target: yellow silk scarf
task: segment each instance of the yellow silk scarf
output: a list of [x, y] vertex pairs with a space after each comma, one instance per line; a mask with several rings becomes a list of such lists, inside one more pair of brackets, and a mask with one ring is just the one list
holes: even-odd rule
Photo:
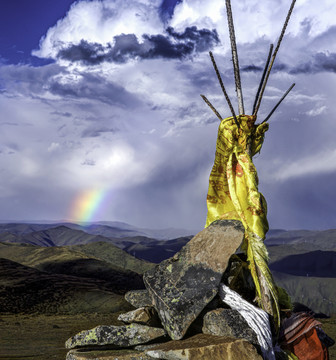
[[257, 270], [261, 272], [265, 279], [273, 300], [272, 304], [275, 323], [279, 325], [279, 312], [276, 288], [268, 267], [268, 253], [263, 241], [268, 230], [267, 214], [267, 205], [263, 196], [258, 190], [258, 178], [256, 169], [252, 161], [252, 156], [259, 152], [263, 143], [265, 133], [268, 129], [269, 124], [265, 123], [255, 126], [255, 116], [242, 115], [237, 117], [240, 126], [239, 130], [232, 116], [222, 120], [219, 126], [216, 147], [215, 161], [210, 175], [207, 202], [208, 213], [206, 223], [206, 227], [216, 220], [230, 219], [241, 221], [245, 228], [245, 237], [243, 247], [246, 252], [251, 273], [255, 283], [258, 296], [261, 300], [261, 290]]

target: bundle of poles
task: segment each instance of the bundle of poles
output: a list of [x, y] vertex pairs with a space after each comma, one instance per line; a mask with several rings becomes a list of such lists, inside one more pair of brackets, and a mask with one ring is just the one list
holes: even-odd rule
[[[292, 0], [292, 2], [282, 29], [281, 33], [274, 51], [273, 50], [273, 44], [270, 45], [269, 51], [265, 66], [255, 98], [252, 113], [256, 118], [267, 83], [277, 54], [278, 52], [294, 7], [296, 0]], [[238, 54], [236, 44], [235, 34], [232, 13], [230, 0], [226, 0], [226, 6], [231, 46], [236, 90], [238, 101], [239, 115], [244, 115], [245, 113], [239, 67]], [[270, 314], [273, 314], [271, 302], [271, 295], [264, 276], [261, 272], [259, 268], [257, 268], [257, 276], [259, 280], [261, 292], [261, 299], [262, 308]], [[233, 118], [237, 127], [240, 128], [240, 124], [238, 120], [234, 109], [224, 85], [222, 79], [212, 52], [210, 52], [210, 57], [219, 82], [222, 90], [231, 112]], [[262, 122], [263, 123], [269, 120], [271, 116], [295, 85], [293, 83], [277, 103], [269, 114]], [[223, 119], [219, 113], [205, 96], [201, 95], [203, 99], [221, 121]], [[251, 154], [251, 141], [249, 141], [247, 151]]]
[[[277, 54], [279, 49], [294, 7], [296, 0], [292, 0], [292, 2], [285, 21], [275, 49], [273, 50], [273, 44], [271, 44], [264, 69], [256, 95], [253, 107], [252, 113], [255, 117], [257, 115], [268, 80]], [[226, 5], [227, 15], [231, 46], [235, 83], [238, 102], [239, 115], [245, 114], [241, 82], [240, 77], [239, 63], [238, 56], [232, 12], [230, 0], [226, 0]], [[224, 85], [212, 52], [209, 52], [212, 63], [224, 95], [230, 109], [231, 113], [238, 128], [240, 127], [236, 114], [229, 97]], [[295, 83], [293, 83], [262, 122], [263, 123], [269, 120], [271, 116], [295, 85]], [[207, 98], [203, 94], [201, 96], [206, 103], [213, 111], [219, 119], [220, 121], [223, 119], [219, 113]]]

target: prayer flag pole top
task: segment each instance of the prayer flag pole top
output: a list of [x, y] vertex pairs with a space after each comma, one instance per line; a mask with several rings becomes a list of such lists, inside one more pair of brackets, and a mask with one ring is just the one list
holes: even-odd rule
[[[253, 116], [257, 117], [257, 115], [261, 102], [274, 62], [282, 41], [294, 7], [297, 0], [292, 0], [291, 5], [288, 12], [274, 52], [273, 51], [273, 44], [270, 45], [269, 53], [256, 95], [253, 107]], [[239, 115], [245, 114], [243, 96], [241, 82], [239, 65], [235, 34], [232, 12], [230, 0], [225, 0], [227, 15], [230, 39], [235, 82], [238, 103]], [[236, 125], [239, 129], [240, 126], [236, 116], [236, 113], [233, 107], [228, 94], [225, 88], [212, 52], [210, 50], [209, 54], [219, 82], [222, 90]], [[273, 109], [263, 122], [267, 121], [290, 91], [295, 86], [292, 85], [278, 103], [273, 108]], [[216, 109], [204, 95], [200, 95], [203, 99], [214, 112], [219, 119], [222, 120], [222, 118]]]

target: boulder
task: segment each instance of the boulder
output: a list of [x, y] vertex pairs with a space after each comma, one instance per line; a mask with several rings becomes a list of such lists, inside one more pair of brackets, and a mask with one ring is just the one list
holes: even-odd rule
[[144, 274], [144, 282], [147, 289], [164, 327], [172, 339], [177, 340], [182, 339], [190, 325], [194, 321], [204, 308], [216, 295], [223, 274], [227, 267], [230, 256], [235, 253], [243, 241], [244, 227], [240, 221], [230, 220], [213, 221], [213, 223], [194, 237], [173, 257], [162, 262]]
[[156, 328], [138, 324], [131, 324], [129, 325], [120, 326], [106, 325], [101, 325], [89, 330], [83, 331], [68, 339], [65, 344], [65, 348], [71, 349], [77, 347], [111, 345], [115, 345], [121, 347], [127, 347], [146, 343], [157, 338], [164, 336], [166, 333], [164, 329], [160, 328]]
[[239, 360], [247, 359], [252, 360], [262, 360], [255, 347], [247, 341], [243, 339], [236, 339], [228, 337], [221, 337], [202, 334], [198, 334], [190, 338], [178, 341], [170, 341], [146, 352], [150, 357], [158, 359], [177, 360], [222, 360], [224, 359]]
[[146, 289], [143, 290], [134, 290], [128, 291], [125, 295], [125, 300], [129, 303], [136, 308], [137, 308], [154, 305], [152, 303], [151, 297]]
[[154, 307], [150, 306], [151, 307], [147, 306], [146, 307], [142, 307], [126, 313], [118, 315], [118, 320], [123, 322], [126, 323], [137, 323], [146, 325], [153, 326], [161, 327], [161, 323], [156, 311]]
[[255, 345], [259, 345], [257, 337], [254, 331], [250, 328], [248, 324], [241, 314], [237, 310], [227, 309], [222, 308], [210, 311], [204, 316], [203, 321], [203, 325], [202, 332], [205, 334], [220, 336], [226, 336], [233, 337], [239, 339], [245, 339]]

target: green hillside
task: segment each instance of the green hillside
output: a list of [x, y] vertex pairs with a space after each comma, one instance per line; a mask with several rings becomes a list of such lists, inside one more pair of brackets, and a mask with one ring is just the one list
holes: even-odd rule
[[112, 244], [104, 242], [96, 242], [85, 245], [81, 245], [57, 247], [41, 247], [28, 244], [0, 243], [0, 257], [12, 260], [27, 266], [33, 267], [38, 269], [45, 270], [47, 265], [69, 262], [70, 261], [89, 259], [94, 259], [106, 262], [108, 267], [113, 267], [119, 270], [129, 270], [140, 274], [152, 267], [152, 264], [142, 260], [137, 259]]
[[141, 274], [148, 270], [154, 266], [152, 263], [142, 260], [138, 259], [110, 243], [104, 242], [95, 242], [90, 244], [69, 246], [65, 248], [76, 251], [89, 257], [93, 257], [107, 262], [115, 265], [123, 269], [128, 269]]
[[292, 302], [298, 302], [304, 304], [316, 312], [321, 312], [330, 315], [336, 315], [336, 278], [294, 276], [279, 272], [272, 271], [273, 276], [277, 284], [278, 285], [286, 289], [291, 297]]

